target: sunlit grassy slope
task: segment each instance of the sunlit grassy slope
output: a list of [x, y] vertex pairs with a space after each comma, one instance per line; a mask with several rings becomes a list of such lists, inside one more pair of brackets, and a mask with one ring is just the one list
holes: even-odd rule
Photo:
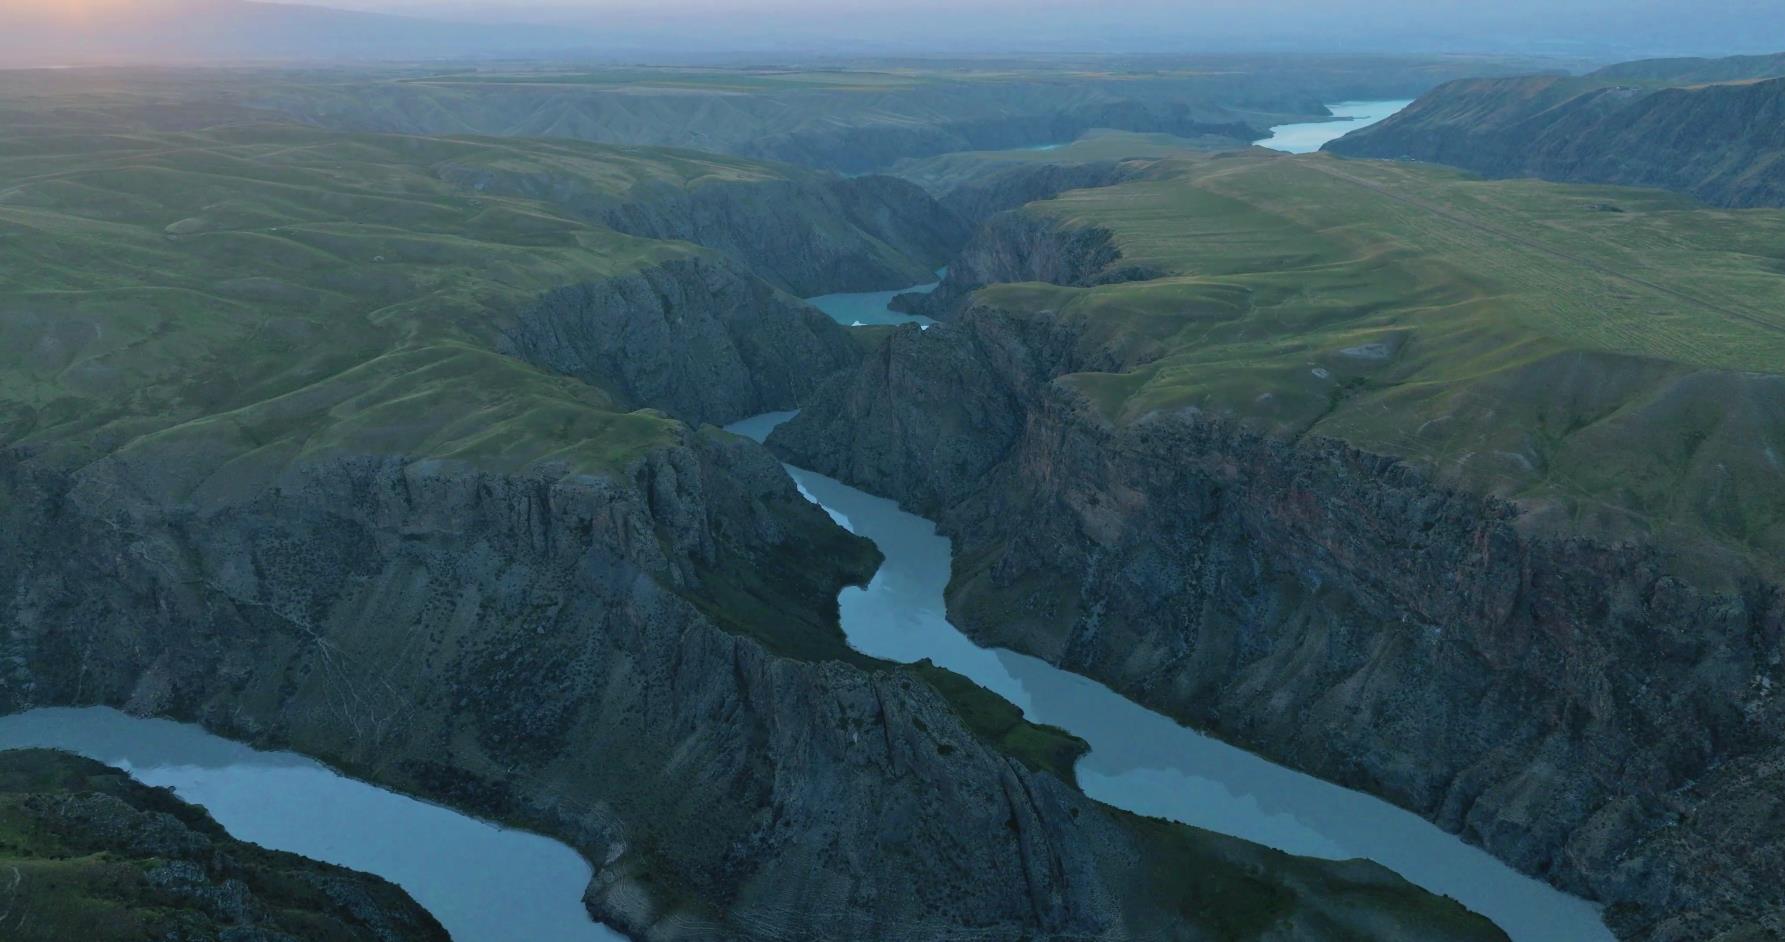
[[933, 193], [944, 194], [957, 187], [989, 179], [1000, 172], [1016, 167], [1110, 163], [1140, 158], [1154, 159], [1178, 156], [1195, 151], [1234, 150], [1236, 146], [1234, 139], [1217, 137], [1187, 138], [1167, 134], [1131, 132], [1107, 129], [1096, 129], [1068, 142], [1060, 142], [1055, 146], [956, 152], [929, 158], [903, 160], [889, 171], [917, 183]]
[[1624, 534], [1669, 527], [1773, 555], [1785, 547], [1785, 211], [1716, 211], [1659, 191], [1478, 180], [1423, 165], [1248, 154], [1163, 162], [1146, 181], [1076, 192], [1025, 209], [1072, 227], [1106, 228], [1122, 251], [1121, 267], [1140, 266], [1154, 278], [1083, 289], [1029, 284], [988, 287], [981, 298], [1014, 311], [1053, 311], [1086, 327], [1088, 342], [1113, 355], [1121, 370], [1067, 378], [1113, 420], [1127, 422], [1191, 407], [1234, 416], [1283, 435], [1323, 435], [1427, 465], [1447, 481], [1526, 499], [1536, 521], [1569, 519]]
[[48, 128], [0, 138], [0, 444], [100, 453], [182, 435], [211, 460], [283, 460], [327, 450], [465, 458], [510, 468], [548, 459], [581, 470], [623, 460], [671, 434], [667, 418], [616, 406], [604, 393], [492, 352], [497, 313], [515, 309], [548, 288], [609, 276], [698, 251], [690, 245], [630, 238], [538, 202], [489, 196], [451, 181], [479, 171], [539, 172], [575, 182], [581, 194], [621, 194], [646, 181], [691, 188], [709, 180], [753, 179], [773, 171], [744, 161], [566, 143], [529, 143], [342, 134], [282, 126], [252, 126], [185, 134], [101, 134]]

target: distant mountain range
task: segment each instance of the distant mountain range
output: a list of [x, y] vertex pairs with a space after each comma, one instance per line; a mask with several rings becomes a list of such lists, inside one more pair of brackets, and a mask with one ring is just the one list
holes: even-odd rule
[[595, 46], [598, 36], [560, 27], [455, 22], [291, 4], [254, 2], [247, 0], [145, 0], [101, 16], [78, 19], [67, 16], [24, 18], [0, 30], [0, 66], [25, 66], [217, 61], [415, 59], [586, 51]]
[[1736, 207], [1785, 205], [1785, 54], [1714, 59], [1657, 59], [1618, 64], [1577, 78], [1550, 75], [1454, 81], [1437, 87], [1396, 116], [1327, 144], [1326, 149], [1341, 155], [1412, 159], [1448, 164], [1492, 176], [1532, 176], [1556, 180], [1656, 186], [1688, 193], [1711, 204]]

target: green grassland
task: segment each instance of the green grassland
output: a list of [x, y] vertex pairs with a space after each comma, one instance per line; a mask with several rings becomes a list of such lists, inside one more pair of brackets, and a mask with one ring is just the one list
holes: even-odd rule
[[78, 130], [6, 137], [0, 152], [0, 444], [73, 449], [80, 455], [117, 450], [150, 436], [196, 436], [219, 454], [295, 455], [330, 450], [474, 459], [509, 469], [548, 460], [577, 471], [609, 466], [670, 435], [670, 421], [492, 351], [498, 317], [553, 287], [603, 278], [702, 251], [690, 245], [627, 237], [543, 203], [485, 195], [447, 180], [483, 170], [537, 171], [577, 182], [580, 191], [615, 198], [646, 182], [693, 188], [707, 181], [761, 178], [773, 171], [744, 161], [592, 146], [341, 134], [287, 126], [249, 126], [182, 134], [92, 134]]
[[785, 90], [872, 91], [907, 87], [942, 80], [941, 75], [912, 70], [880, 71], [845, 69], [755, 69], [618, 67], [592, 70], [484, 71], [442, 74], [406, 79], [402, 81], [434, 85], [553, 85], [749, 93]]
[[1083, 326], [1086, 339], [1123, 367], [1065, 379], [1115, 422], [1132, 422], [1190, 407], [1225, 414], [1283, 436], [1321, 435], [1423, 464], [1444, 481], [1524, 500], [1532, 522], [1566, 522], [1619, 536], [1667, 530], [1779, 558], [1785, 545], [1785, 211], [1719, 211], [1658, 191], [1475, 179], [1428, 166], [1252, 153], [1161, 161], [1146, 179], [1112, 188], [1077, 191], [1025, 209], [1071, 226], [1110, 231], [1126, 266], [1148, 271], [1149, 279], [1085, 288], [1024, 284], [987, 287], [981, 299], [1017, 312], [1053, 312]]

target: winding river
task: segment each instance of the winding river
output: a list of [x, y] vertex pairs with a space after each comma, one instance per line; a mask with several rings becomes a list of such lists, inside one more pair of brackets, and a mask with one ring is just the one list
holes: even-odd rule
[[[1031, 720], [1065, 728], [1092, 746], [1075, 771], [1086, 793], [1111, 805], [1232, 835], [1315, 858], [1372, 858], [1431, 891], [1449, 895], [1497, 922], [1517, 942], [1613, 942], [1593, 905], [1527, 877], [1408, 811], [1286, 768], [1188, 729], [1093, 682], [1026, 655], [978, 646], [947, 622], [944, 599], [953, 550], [932, 522], [900, 510], [897, 505], [808, 470], [786, 467], [802, 492], [848, 529], [876, 542], [886, 559], [867, 587], [845, 589], [839, 599], [843, 629], [851, 646], [876, 657], [905, 662], [928, 658], [1012, 700]], [[203, 806], [237, 838], [383, 876], [406, 890], [441, 921], [457, 942], [621, 942], [623, 936], [591, 921], [580, 900], [592, 869], [573, 849], [545, 837], [501, 827], [351, 779], [297, 754], [255, 750], [188, 725], [87, 708], [38, 710], [0, 718], [0, 749], [39, 746], [66, 749], [125, 769], [145, 783], [172, 788], [183, 799]], [[885, 308], [895, 291], [813, 299], [842, 323], [929, 322]], [[759, 441], [795, 412], [759, 415], [728, 427]]]
[[[951, 573], [952, 547], [929, 520], [901, 511], [896, 503], [790, 464], [786, 468], [802, 492], [846, 528], [875, 542], [886, 559], [867, 587], [845, 589], [839, 599], [843, 629], [851, 646], [871, 656], [907, 663], [927, 658], [1011, 700], [1031, 721], [1058, 726], [1084, 739], [1092, 747], [1075, 769], [1084, 792], [1110, 805], [1233, 835], [1296, 854], [1335, 859], [1363, 857], [1379, 862], [1426, 889], [1455, 898], [1494, 921], [1517, 942], [1614, 942], [1595, 905], [1524, 875], [1419, 816], [1378, 799], [1278, 765], [1194, 731], [1126, 699], [1101, 684], [1024, 654], [980, 647], [948, 622], [943, 595]], [[759, 441], [797, 413], [779, 411], [742, 420], [727, 429]]]
[[1410, 104], [1410, 100], [1341, 101], [1327, 106], [1335, 118], [1323, 121], [1286, 124], [1272, 127], [1272, 137], [1257, 142], [1258, 146], [1293, 153], [1307, 153], [1318, 151], [1322, 145], [1355, 130], [1378, 122], [1398, 112]]

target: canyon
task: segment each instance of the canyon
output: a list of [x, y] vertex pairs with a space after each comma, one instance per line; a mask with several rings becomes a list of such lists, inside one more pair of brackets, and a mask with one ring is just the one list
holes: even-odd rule
[[[1573, 511], [1554, 482], [1610, 474], [1602, 441], [1643, 449], [1686, 435], [1704, 460], [1650, 468], [1685, 493], [1707, 493], [1698, 469], [1720, 476], [1725, 497], [1761, 493], [1777, 472], [1766, 456], [1785, 385], [1777, 375], [1633, 358], [1564, 319], [1566, 294], [1547, 293], [1556, 320], [1497, 320], [1503, 341], [1474, 321], [1481, 306], [1511, 304], [1586, 260], [1481, 238], [1480, 219], [1516, 211], [1573, 220], [1600, 195], [1459, 182], [1415, 168], [1330, 166], [1330, 158], [1224, 158], [1163, 165], [1114, 188], [1079, 191], [991, 220], [950, 268], [931, 330], [899, 329], [768, 441], [786, 460], [883, 495], [936, 520], [957, 546], [948, 616], [978, 643], [1032, 654], [1273, 760], [1391, 799], [1557, 885], [1607, 903], [1606, 921], [1624, 939], [1742, 938], [1749, 930], [1778, 931], [1775, 714], [1785, 599], [1775, 572], [1776, 505], [1640, 505], [1630, 491]], [[1383, 266], [1356, 208], [1403, 241], [1417, 223], [1425, 254]], [[1400, 277], [1421, 279], [1398, 295], [1419, 320], [1347, 296]], [[1448, 244], [1457, 244], [1475, 273], [1518, 270], [1518, 282], [1449, 281]], [[1487, 372], [1437, 385], [1428, 377], [1457, 363], [1453, 342], [1469, 343]], [[1402, 215], [1396, 205], [1441, 191], [1466, 218]], [[1270, 346], [1272, 323], [1300, 323], [1314, 304], [1324, 330]], [[1292, 244], [1302, 255], [1295, 290], [1273, 268]], [[1485, 341], [1541, 353], [1502, 360], [1480, 350]], [[1234, 231], [1275, 232], [1273, 239], [1234, 243]], [[1570, 231], [1575, 254], [1602, 236]], [[1565, 429], [1553, 440], [1523, 430]]]

